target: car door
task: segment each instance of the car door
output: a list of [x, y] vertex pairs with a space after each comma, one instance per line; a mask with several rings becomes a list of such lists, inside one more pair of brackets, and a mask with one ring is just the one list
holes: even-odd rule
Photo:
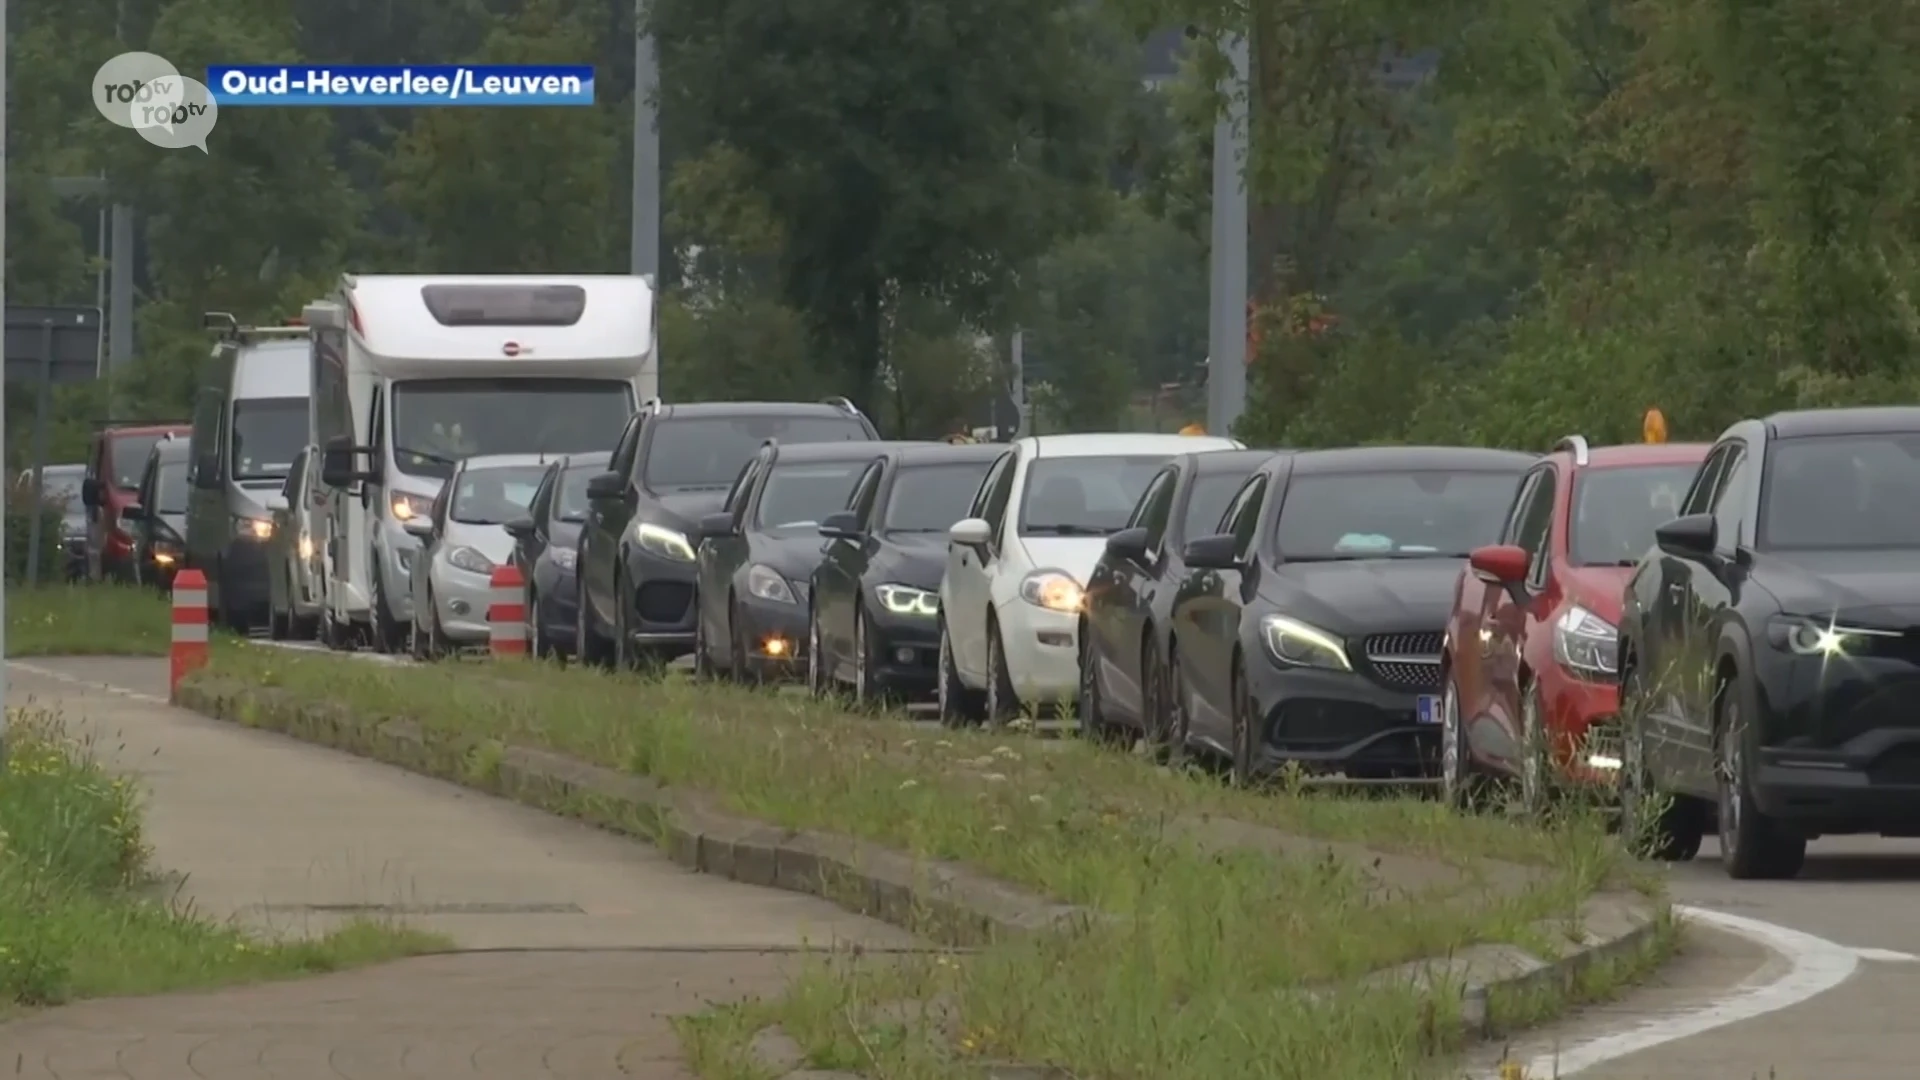
[[859, 520], [860, 530], [858, 537], [838, 537], [826, 540], [811, 596], [821, 636], [821, 668], [836, 678], [842, 677], [841, 665], [851, 657], [855, 605], [861, 594], [865, 573], [879, 542], [877, 534], [880, 517], [876, 511], [884, 508], [882, 489], [887, 479], [885, 458], [871, 463], [854, 485], [845, 509]]
[[1150, 480], [1125, 527], [1147, 530], [1146, 550], [1139, 560], [1104, 555], [1088, 584], [1090, 637], [1102, 699], [1114, 719], [1139, 724], [1145, 712], [1141, 663], [1144, 628], [1151, 608], [1151, 591], [1157, 569], [1164, 564], [1167, 527], [1177, 491], [1180, 469], [1171, 463]]
[[[1239, 630], [1243, 573], [1239, 570], [1194, 569], [1189, 571], [1177, 599], [1169, 664], [1177, 666], [1185, 690], [1184, 701], [1192, 737], [1223, 750], [1231, 746], [1231, 663]], [[1237, 557], [1250, 559], [1257, 527], [1271, 481], [1263, 472], [1247, 480], [1222, 516], [1222, 532], [1235, 536]]]
[[[1688, 763], [1689, 730], [1700, 725], [1689, 715], [1703, 694], [1699, 687], [1711, 674], [1701, 668], [1694, 640], [1694, 561], [1660, 550], [1646, 572], [1651, 579], [1634, 583], [1648, 614], [1637, 659], [1650, 691], [1643, 723], [1645, 753], [1650, 769], [1659, 775], [1677, 775]], [[1736, 443], [1728, 440], [1715, 447], [1702, 468], [1681, 507], [1681, 517], [1710, 512], [1717, 493], [1739, 449]]]
[[412, 564], [409, 587], [416, 627], [431, 626], [438, 616], [431, 599], [433, 570], [439, 543], [445, 529], [447, 509], [460, 478], [460, 472], [457, 468], [431, 503], [428, 516], [430, 532], [421, 542], [421, 547]]
[[[1474, 709], [1464, 713], [1477, 758], [1504, 762], [1516, 768], [1525, 742], [1520, 723], [1520, 699], [1524, 648], [1529, 617], [1540, 605], [1539, 589], [1545, 584], [1550, 565], [1553, 514], [1561, 481], [1556, 465], [1549, 460], [1536, 467], [1526, 480], [1526, 496], [1515, 517], [1513, 535], [1504, 542], [1528, 552], [1527, 601], [1518, 604], [1507, 587], [1489, 586], [1483, 601], [1478, 648], [1481, 664], [1481, 698]], [[1472, 721], [1481, 717], [1495, 726], [1490, 729]]]
[[697, 552], [699, 585], [696, 598], [701, 607], [708, 631], [707, 646], [709, 653], [725, 663], [731, 662], [731, 612], [732, 590], [736, 574], [746, 561], [749, 549], [745, 533], [751, 511], [771, 462], [772, 449], [764, 447], [744, 466], [736, 478], [721, 511], [730, 516], [732, 531], [726, 535], [701, 538]]
[[586, 607], [581, 616], [592, 620], [588, 625], [611, 626], [613, 621], [613, 580], [620, 555], [621, 543], [635, 504], [632, 497], [637, 480], [634, 473], [641, 428], [648, 413], [642, 413], [630, 418], [610, 458], [607, 472], [623, 478], [623, 490], [613, 494], [590, 498], [577, 557], [579, 585]]
[[950, 542], [941, 600], [942, 618], [946, 625], [956, 669], [974, 687], [984, 686], [987, 652], [987, 621], [991, 602], [991, 572], [1004, 540], [1007, 512], [1019, 463], [1019, 451], [1010, 451], [991, 465], [967, 517], [987, 521], [993, 538], [983, 551]]
[[1688, 602], [1684, 617], [1684, 664], [1695, 677], [1683, 684], [1687, 690], [1686, 709], [1673, 718], [1670, 769], [1679, 786], [1700, 795], [1713, 792], [1713, 729], [1718, 701], [1718, 645], [1740, 578], [1746, 571], [1736, 555], [1750, 531], [1748, 507], [1759, 470], [1743, 439], [1732, 440], [1725, 445], [1731, 448], [1707, 509], [1716, 522], [1716, 551], [1703, 559], [1681, 559], [1688, 576]]
[[524, 538], [516, 538], [512, 559], [521, 572], [523, 580], [531, 589], [540, 557], [550, 541], [554, 493], [565, 464], [564, 460], [550, 465], [543, 474], [528, 505], [528, 516], [533, 525], [533, 531]]

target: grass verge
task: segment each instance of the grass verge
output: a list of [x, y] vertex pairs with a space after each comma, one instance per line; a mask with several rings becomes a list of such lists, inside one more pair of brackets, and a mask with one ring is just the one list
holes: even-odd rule
[[13, 1006], [50, 1005], [73, 999], [203, 987], [329, 971], [449, 947], [438, 937], [374, 922], [357, 922], [321, 939], [284, 943], [264, 941], [230, 927], [203, 920], [142, 895], [148, 870], [136, 795], [131, 783], [110, 775], [49, 716], [15, 710], [7, 734], [7, 760], [0, 772], [0, 1015]]
[[[1445, 1046], [1433, 1007], [1406, 991], [1312, 993], [1388, 965], [1493, 940], [1527, 945], [1534, 920], [1565, 915], [1599, 886], [1621, 880], [1624, 858], [1597, 818], [1575, 813], [1545, 829], [1450, 813], [1433, 802], [1244, 792], [1075, 740], [1038, 741], [1005, 732], [929, 731], [891, 719], [851, 716], [828, 704], [744, 689], [525, 665], [503, 680], [472, 664], [383, 667], [335, 657], [236, 645], [214, 655], [214, 671], [375, 716], [403, 717], [442, 731], [552, 750], [716, 794], [736, 813], [784, 825], [846, 833], [933, 858], [959, 860], [1033, 889], [1121, 916], [1087, 934], [1002, 944], [953, 966], [865, 965], [804, 979], [787, 1002], [816, 1057], [838, 1061], [835, 1032], [865, 1031], [849, 1011], [857, 1000], [955, 998], [973, 1054], [1062, 1065], [1079, 1075], [1177, 1080], [1253, 1075], [1404, 1077]], [[1452, 905], [1416, 891], [1384, 901], [1370, 896], [1363, 867], [1205, 848], [1171, 824], [1209, 814], [1472, 866], [1488, 856], [1532, 865], [1534, 886]], [[884, 1048], [895, 1077], [930, 1076], [942, 1052], [905, 1028], [885, 1046], [850, 1040], [871, 1072]]]
[[170, 603], [155, 590], [123, 585], [58, 585], [35, 588], [9, 587], [6, 593], [6, 653], [12, 657], [79, 655], [161, 656], [168, 652], [171, 634]]

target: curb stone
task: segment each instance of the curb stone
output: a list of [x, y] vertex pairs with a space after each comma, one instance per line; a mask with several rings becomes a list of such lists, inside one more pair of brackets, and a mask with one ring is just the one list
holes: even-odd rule
[[[923, 859], [839, 834], [789, 829], [723, 813], [702, 792], [672, 791], [652, 780], [545, 751], [432, 731], [409, 719], [359, 716], [337, 704], [304, 702], [283, 689], [251, 686], [207, 671], [182, 682], [174, 704], [205, 715], [276, 732], [450, 781], [656, 843], [681, 866], [747, 883], [810, 894], [953, 946], [967, 947], [1044, 932], [1080, 932], [1111, 917], [1080, 906], [1059, 903], [955, 863]], [[1480, 1039], [1500, 1030], [1501, 1002], [1513, 996], [1572, 987], [1595, 966], [1646, 956], [1675, 924], [1665, 904], [1631, 893], [1602, 893], [1587, 899], [1576, 916], [1542, 920], [1530, 927], [1539, 941], [1565, 944], [1546, 957], [1511, 944], [1485, 944], [1383, 970], [1359, 980], [1360, 987], [1409, 985], [1437, 995], [1458, 996], [1457, 1032]], [[1046, 1067], [981, 1063], [981, 1080], [1041, 1080], [1061, 1074]], [[828, 1080], [842, 1075], [801, 1070], [787, 1080]]]

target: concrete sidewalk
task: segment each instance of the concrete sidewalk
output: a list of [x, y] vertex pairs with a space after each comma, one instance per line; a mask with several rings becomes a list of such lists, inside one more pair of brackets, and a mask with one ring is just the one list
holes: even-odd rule
[[9, 704], [56, 711], [110, 766], [139, 777], [148, 794], [146, 820], [157, 866], [181, 876], [180, 893], [200, 911], [282, 933], [316, 933], [353, 914], [383, 915], [448, 935], [465, 949], [555, 950], [425, 958], [293, 983], [61, 1008], [0, 1028], [0, 1057], [20, 1056], [28, 1078], [252, 1077], [687, 1076], [664, 1016], [698, 1008], [703, 1000], [775, 991], [799, 946], [855, 941], [871, 947], [912, 946], [906, 933], [811, 898], [692, 874], [647, 846], [386, 766], [165, 706], [165, 661], [62, 659], [9, 664]]

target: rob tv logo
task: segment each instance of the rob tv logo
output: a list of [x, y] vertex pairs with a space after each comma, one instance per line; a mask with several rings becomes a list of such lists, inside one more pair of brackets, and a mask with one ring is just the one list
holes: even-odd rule
[[192, 147], [207, 151], [206, 140], [217, 120], [218, 108], [205, 84], [181, 74], [166, 59], [150, 53], [125, 53], [108, 60], [95, 75], [97, 91], [94, 104], [105, 118], [118, 126], [134, 129], [144, 140], [166, 149]]

